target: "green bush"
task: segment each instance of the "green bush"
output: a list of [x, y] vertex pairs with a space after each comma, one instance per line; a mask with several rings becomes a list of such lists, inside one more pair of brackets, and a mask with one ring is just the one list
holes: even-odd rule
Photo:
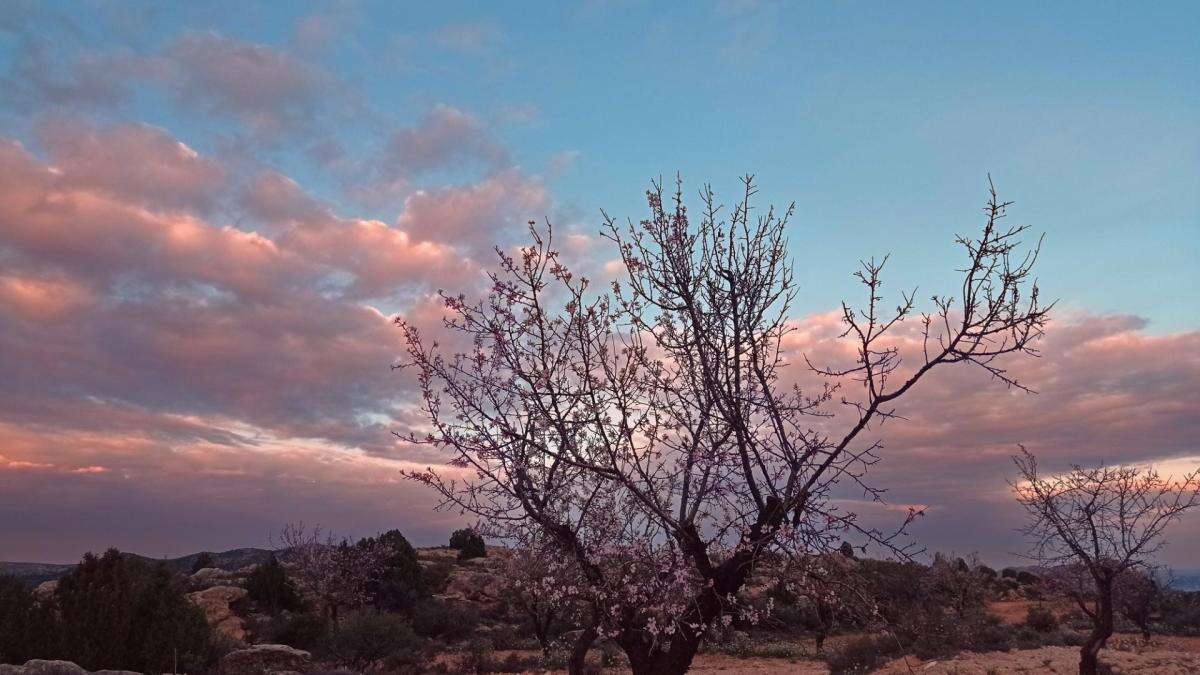
[[1167, 634], [1189, 636], [1200, 636], [1200, 591], [1176, 591], [1172, 590], [1165, 593], [1159, 605], [1160, 615], [1154, 626], [1159, 632]]
[[110, 548], [101, 558], [89, 553], [74, 570], [60, 581], [56, 593], [59, 646], [55, 658], [72, 661], [89, 670], [120, 669], [150, 673], [169, 672], [175, 667], [197, 670], [209, 664], [218, 654], [213, 636], [201, 609], [186, 599], [181, 580], [161, 565], [151, 568]]
[[895, 644], [885, 637], [866, 636], [851, 640], [838, 649], [827, 652], [825, 659], [832, 675], [855, 675], [869, 673], [884, 665], [897, 652]]
[[412, 627], [417, 634], [423, 637], [436, 638], [449, 642], [459, 641], [471, 635], [480, 621], [473, 610], [433, 598], [423, 600], [415, 604], [412, 609]]
[[406, 610], [419, 599], [428, 595], [421, 566], [418, 561], [415, 550], [399, 530], [391, 530], [375, 538], [368, 538], [359, 542], [359, 546], [371, 547], [377, 545], [386, 546], [390, 552], [378, 575], [369, 582], [369, 591], [377, 608], [381, 610], [397, 612]]
[[294, 612], [303, 609], [303, 600], [294, 582], [289, 578], [285, 569], [275, 556], [271, 555], [267, 561], [257, 566], [246, 579], [244, 585], [248, 593], [247, 597], [262, 610], [274, 616], [285, 610]]
[[450, 547], [458, 550], [458, 560], [466, 560], [475, 558], [486, 557], [486, 548], [484, 540], [473, 529], [465, 528], [456, 531], [452, 534], [449, 542]]
[[46, 656], [54, 648], [54, 618], [48, 607], [36, 600], [31, 590], [17, 578], [0, 574], [0, 663], [21, 664], [28, 660]]
[[326, 633], [328, 627], [324, 617], [314, 614], [305, 613], [293, 614], [287, 613], [275, 618], [270, 629], [271, 642], [287, 645], [296, 648], [310, 651], [320, 644]]
[[435, 594], [444, 591], [448, 584], [454, 568], [453, 564], [445, 561], [437, 561], [422, 570], [422, 581], [425, 588], [428, 593]]
[[1043, 605], [1033, 605], [1029, 607], [1025, 621], [1025, 625], [1038, 632], [1044, 634], [1056, 631], [1059, 627], [1059, 623], [1058, 619], [1052, 611]]
[[324, 658], [361, 670], [378, 662], [383, 662], [392, 669], [419, 664], [423, 659], [423, 641], [414, 633], [410, 624], [404, 617], [396, 614], [385, 614], [367, 613], [353, 616], [332, 632], [322, 641], [318, 651]]

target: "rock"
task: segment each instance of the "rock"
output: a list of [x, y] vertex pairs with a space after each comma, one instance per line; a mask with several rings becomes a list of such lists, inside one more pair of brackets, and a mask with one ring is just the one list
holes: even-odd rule
[[272, 644], [263, 644], [231, 652], [221, 658], [218, 667], [219, 675], [263, 675], [267, 673], [280, 674], [287, 672], [303, 672], [311, 660], [311, 653], [284, 645]]
[[88, 671], [74, 663], [69, 661], [34, 659], [26, 662], [19, 672], [23, 675], [87, 675]]
[[461, 600], [479, 603], [488, 603], [497, 601], [500, 597], [501, 587], [500, 580], [496, 575], [485, 572], [455, 568], [442, 595], [448, 599]]
[[216, 630], [239, 642], [244, 642], [247, 636], [243, 619], [234, 612], [232, 605], [240, 601], [246, 597], [247, 591], [243, 588], [231, 586], [214, 586], [206, 589], [188, 594], [188, 598], [203, 609], [208, 623]]
[[[0, 675], [88, 675], [89, 671], [70, 661], [54, 660], [39, 660], [28, 660], [24, 665], [0, 664]], [[142, 675], [133, 671], [113, 670], [98, 670], [91, 675]]]
[[52, 597], [56, 591], [59, 584], [59, 580], [50, 580], [40, 583], [34, 590], [34, 594], [37, 599], [43, 601]]
[[221, 582], [226, 582], [233, 578], [236, 574], [217, 568], [202, 568], [191, 575], [189, 579], [193, 587], [198, 588], [206, 588], [218, 585], [226, 585]]

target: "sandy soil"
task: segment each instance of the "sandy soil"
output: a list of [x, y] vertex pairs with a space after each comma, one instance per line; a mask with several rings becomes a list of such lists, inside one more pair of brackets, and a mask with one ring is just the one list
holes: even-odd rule
[[[982, 653], [964, 653], [950, 659], [925, 662], [912, 656], [891, 662], [878, 672], [887, 675], [914, 673], [934, 675], [994, 675], [1052, 673], [1069, 675], [1077, 672], [1079, 651], [1073, 647], [1045, 647], [1034, 650]], [[1115, 674], [1193, 675], [1200, 672], [1200, 637], [1171, 637], [1155, 636], [1148, 645], [1135, 635], [1116, 635], [1101, 654], [1101, 660], [1112, 667]], [[690, 672], [710, 675], [717, 673], [728, 675], [823, 675], [829, 672], [823, 662], [815, 659], [797, 659], [741, 658], [717, 654], [700, 654], [696, 659]], [[626, 671], [614, 670], [607, 671], [615, 675]]]

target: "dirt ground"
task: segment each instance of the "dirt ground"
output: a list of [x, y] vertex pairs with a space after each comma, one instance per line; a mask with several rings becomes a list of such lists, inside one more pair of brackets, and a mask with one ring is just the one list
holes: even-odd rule
[[[901, 675], [909, 673], [936, 675], [991, 675], [1056, 673], [1069, 675], [1077, 672], [1079, 653], [1076, 647], [1045, 647], [1040, 649], [1005, 652], [964, 653], [950, 659], [925, 662], [912, 656], [891, 662], [878, 672], [884, 675]], [[1111, 666], [1115, 674], [1192, 675], [1200, 673], [1200, 637], [1172, 637], [1156, 636], [1146, 645], [1137, 634], [1115, 635], [1101, 655], [1102, 662]], [[690, 672], [708, 675], [719, 673], [723, 675], [825, 675], [829, 672], [822, 661], [811, 658], [790, 659], [742, 658], [718, 654], [700, 654], [696, 659]], [[606, 671], [614, 675], [627, 671], [613, 669]]]
[[[925, 662], [911, 657], [894, 661], [878, 672], [888, 675], [915, 673], [934, 675], [982, 675], [1056, 673], [1067, 675], [1078, 672], [1079, 649], [1070, 647], [1045, 647], [1035, 650], [983, 653], [965, 653], [947, 660]], [[1192, 675], [1200, 672], [1200, 638], [1155, 637], [1147, 647], [1137, 635], [1115, 636], [1109, 647], [1102, 652], [1101, 660], [1112, 667], [1114, 673], [1168, 675]], [[816, 660], [744, 659], [720, 655], [699, 655], [691, 672], [696, 673], [734, 675], [814, 675], [829, 673], [824, 663]]]

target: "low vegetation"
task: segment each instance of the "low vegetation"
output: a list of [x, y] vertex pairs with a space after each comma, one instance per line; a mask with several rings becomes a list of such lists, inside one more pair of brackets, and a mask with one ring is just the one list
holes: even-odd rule
[[[597, 673], [602, 667], [629, 668], [621, 648], [602, 636], [585, 637], [588, 607], [578, 599], [548, 603], [545, 588], [565, 583], [565, 571], [525, 550], [494, 549], [483, 561], [462, 557], [457, 548], [414, 549], [400, 532], [394, 531], [373, 538], [328, 544], [337, 550], [374, 549], [381, 565], [352, 572], [363, 588], [353, 603], [340, 596], [337, 621], [322, 605], [324, 595], [306, 590], [299, 565], [324, 558], [281, 549], [261, 563], [231, 572], [201, 568], [191, 576], [111, 550], [100, 556], [89, 555], [53, 588], [34, 589], [12, 578], [0, 578], [0, 661], [19, 664], [34, 658], [70, 660], [90, 670], [123, 669], [145, 672], [236, 672], [220, 666], [223, 655], [253, 644], [278, 644], [305, 651], [310, 672], [429, 673], [515, 673], [553, 669]], [[901, 658], [942, 661], [969, 652], [1007, 652], [1053, 646], [1077, 647], [1086, 641], [1091, 621], [1054, 588], [1054, 570], [994, 570], [968, 557], [936, 555], [930, 564], [858, 558], [845, 546], [840, 552], [812, 558], [800, 569], [769, 559], [752, 576], [740, 600], [746, 610], [707, 636], [699, 653], [723, 657], [769, 659], [785, 664], [802, 659], [823, 661], [831, 673], [869, 673]], [[1165, 583], [1148, 578], [1128, 586], [1154, 590], [1152, 599], [1118, 603], [1116, 629], [1128, 633], [1200, 634], [1200, 594], [1173, 590]], [[229, 610], [245, 633], [239, 643], [188, 597], [210, 582], [245, 589]], [[997, 612], [1004, 605], [1020, 607], [1020, 612]]]

